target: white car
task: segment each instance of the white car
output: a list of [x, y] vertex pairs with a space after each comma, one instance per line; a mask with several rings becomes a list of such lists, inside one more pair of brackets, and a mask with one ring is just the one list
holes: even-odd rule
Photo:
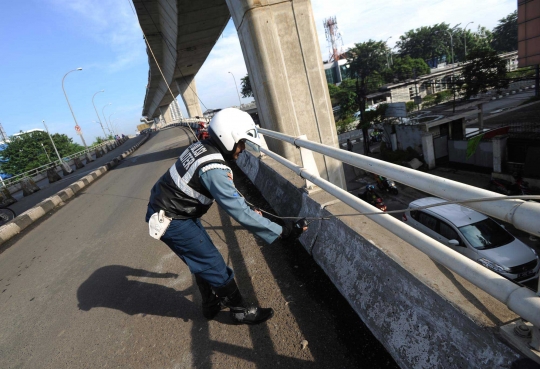
[[[402, 219], [405, 223], [469, 258], [505, 277], [517, 282], [525, 282], [538, 278], [540, 266], [537, 254], [534, 250], [517, 239], [492, 219], [478, 212], [456, 204], [449, 204], [420, 210], [411, 210], [404, 213]], [[411, 202], [409, 208], [415, 208], [445, 202], [442, 198], [428, 197]]]

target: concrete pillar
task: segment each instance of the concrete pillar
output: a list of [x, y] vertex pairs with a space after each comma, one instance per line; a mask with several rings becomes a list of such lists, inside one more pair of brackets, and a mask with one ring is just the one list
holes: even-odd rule
[[40, 189], [32, 179], [28, 177], [26, 177], [21, 180], [21, 185], [23, 193], [23, 196], [28, 196], [40, 190]]
[[49, 183], [53, 183], [61, 179], [61, 177], [58, 173], [56, 169], [56, 166], [52, 166], [52, 167], [47, 169], [47, 175]]
[[86, 162], [87, 164], [94, 161], [94, 159], [90, 153], [88, 153], [90, 152], [86, 153], [85, 158], [86, 156]]
[[80, 169], [84, 167], [86, 165], [84, 165], [79, 157], [76, 157], [72, 160], [74, 160], [74, 163], [77, 169]]
[[[305, 133], [310, 140], [338, 148], [337, 134], [315, 24], [310, 0], [294, 0], [288, 1], [268, 0], [264, 1], [244, 0], [226, 0], [237, 30], [258, 109], [262, 127], [297, 137]], [[346, 186], [341, 162], [315, 153], [315, 158], [320, 175], [341, 188]], [[268, 138], [269, 148], [301, 166], [300, 151], [292, 145]]]
[[390, 136], [391, 143], [392, 149], [392, 151], [396, 151], [398, 148], [397, 135], [396, 133], [392, 133]]
[[502, 173], [502, 169], [504, 162], [506, 158], [506, 154], [507, 142], [508, 136], [499, 135], [501, 136], [495, 136], [492, 140], [493, 148], [493, 172]]
[[203, 117], [203, 113], [200, 105], [195, 82], [194, 75], [189, 75], [182, 78], [176, 79], [176, 82], [178, 90], [186, 107], [188, 114], [190, 118], [194, 118], [197, 116]]
[[101, 158], [103, 155], [103, 153], [101, 149], [97, 148], [96, 147], [95, 152], [96, 159], [99, 158]]
[[424, 159], [425, 163], [427, 164], [429, 169], [431, 169], [435, 168], [435, 157], [434, 150], [433, 137], [431, 133], [424, 133], [422, 136], [422, 147]]

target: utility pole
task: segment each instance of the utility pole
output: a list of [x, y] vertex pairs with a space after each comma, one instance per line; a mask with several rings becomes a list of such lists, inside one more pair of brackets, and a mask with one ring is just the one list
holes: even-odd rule
[[51, 161], [50, 157], [43, 144], [42, 142], [41, 145], [42, 146], [45, 153], [48, 159], [48, 162], [52, 162]]
[[452, 35], [449, 31], [445, 31], [450, 35], [451, 42], [451, 46], [452, 64], [452, 80], [453, 100], [453, 113], [455, 114], [455, 69], [454, 57], [453, 44], [453, 39]]

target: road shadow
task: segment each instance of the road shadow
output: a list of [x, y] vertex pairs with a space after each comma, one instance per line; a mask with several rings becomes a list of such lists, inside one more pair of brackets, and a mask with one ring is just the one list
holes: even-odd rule
[[78, 306], [80, 310], [88, 311], [94, 308], [106, 308], [118, 310], [130, 315], [143, 314], [179, 318], [185, 321], [200, 319], [199, 307], [185, 297], [193, 294], [193, 287], [180, 292], [172, 288], [149, 282], [142, 282], [136, 278], [149, 278], [172, 279], [178, 276], [173, 273], [159, 273], [118, 265], [110, 265], [98, 269], [92, 273], [88, 279], [82, 283], [77, 292]]

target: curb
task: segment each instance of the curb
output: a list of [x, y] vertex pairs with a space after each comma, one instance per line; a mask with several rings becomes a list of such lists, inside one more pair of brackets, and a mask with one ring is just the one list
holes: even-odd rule
[[111, 169], [115, 167], [124, 159], [130, 155], [149, 139], [150, 135], [147, 135], [144, 139], [125, 152], [85, 176], [76, 182], [72, 184], [19, 215], [10, 222], [0, 228], [0, 245], [1, 245], [22, 231], [50, 211], [56, 208], [64, 205], [66, 201], [72, 197], [78, 192], [89, 185]]

